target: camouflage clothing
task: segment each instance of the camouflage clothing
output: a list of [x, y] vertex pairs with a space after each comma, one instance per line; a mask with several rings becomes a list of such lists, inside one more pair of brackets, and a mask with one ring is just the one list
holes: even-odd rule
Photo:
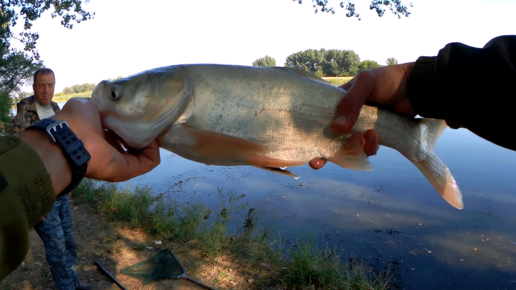
[[[45, 219], [36, 224], [34, 228], [44, 243], [47, 261], [50, 266], [54, 280], [58, 289], [63, 290], [75, 290], [74, 284], [77, 283], [77, 275], [75, 271], [75, 267], [77, 252], [76, 243], [72, 234], [71, 215], [68, 195], [64, 195], [56, 199], [52, 211], [45, 216]], [[17, 105], [17, 114], [13, 120], [9, 128], [9, 134], [19, 136], [27, 128], [40, 120], [37, 110], [34, 96], [30, 96], [20, 101]], [[50, 102], [55, 115], [60, 112], [60, 108], [56, 102]]]
[[57, 288], [61, 290], [74, 290], [77, 279], [77, 275], [74, 267], [77, 259], [77, 246], [72, 233], [70, 206], [68, 195], [64, 195], [56, 198], [53, 209], [45, 216], [45, 220], [40, 222], [34, 226], [34, 228], [44, 243], [46, 252], [46, 258], [51, 270]]
[[[11, 135], [17, 136], [19, 137], [26, 128], [40, 121], [37, 111], [34, 96], [30, 96], [21, 100], [17, 105], [17, 114], [10, 125], [7, 132]], [[52, 101], [51, 104], [53, 110], [55, 114], [61, 111], [57, 103]]]

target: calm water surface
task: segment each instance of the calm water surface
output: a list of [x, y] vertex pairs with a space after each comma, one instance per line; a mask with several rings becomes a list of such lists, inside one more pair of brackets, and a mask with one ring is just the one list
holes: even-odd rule
[[446, 129], [434, 150], [450, 169], [463, 193], [465, 208], [459, 211], [446, 203], [417, 169], [399, 153], [383, 146], [377, 156], [369, 158], [376, 170], [369, 172], [361, 172], [344, 169], [330, 163], [317, 172], [306, 166], [291, 168], [292, 172], [301, 176], [299, 180], [250, 167], [228, 167], [208, 166], [190, 161], [162, 149], [162, 163], [151, 172], [119, 185], [124, 186], [149, 185], [156, 194], [165, 192], [174, 199], [189, 199], [194, 195], [209, 204], [218, 202], [217, 187], [235, 190], [246, 195], [246, 200], [253, 206], [262, 210], [261, 221], [274, 221], [274, 231], [284, 238], [294, 239], [301, 236], [312, 235], [332, 247], [336, 245], [343, 248], [346, 254], [368, 258], [372, 264], [398, 261], [405, 289], [516, 289], [516, 193], [516, 152], [498, 147], [463, 129], [458, 130]]

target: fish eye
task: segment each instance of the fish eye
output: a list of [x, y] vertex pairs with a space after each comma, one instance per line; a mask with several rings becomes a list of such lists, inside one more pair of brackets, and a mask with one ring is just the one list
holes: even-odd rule
[[114, 101], [118, 100], [120, 97], [121, 96], [119, 92], [114, 89], [113, 89], [111, 93], [111, 99]]

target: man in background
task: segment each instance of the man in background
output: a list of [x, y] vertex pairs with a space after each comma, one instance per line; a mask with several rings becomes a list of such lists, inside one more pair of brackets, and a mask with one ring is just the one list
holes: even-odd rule
[[[57, 288], [60, 290], [85, 290], [92, 289], [94, 285], [88, 284], [80, 284], [78, 281], [75, 266], [77, 258], [77, 246], [72, 233], [71, 214], [69, 200], [70, 193], [56, 198], [53, 208], [34, 228], [44, 243], [47, 261], [50, 266], [51, 272]], [[55, 77], [54, 72], [48, 68], [42, 68], [35, 72], [33, 85], [34, 95], [23, 99], [17, 105], [17, 114], [13, 120], [8, 130], [9, 134], [17, 136], [21, 135], [25, 129], [43, 119], [48, 118], [61, 111], [57, 103], [52, 101], [54, 95]]]

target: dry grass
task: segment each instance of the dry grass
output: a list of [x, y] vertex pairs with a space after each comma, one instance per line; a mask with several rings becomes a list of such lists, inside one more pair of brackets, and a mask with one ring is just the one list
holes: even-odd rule
[[324, 79], [330, 83], [330, 84], [335, 85], [341, 85], [346, 83], [355, 77], [325, 77], [322, 79]]
[[87, 91], [85, 92], [77, 93], [66, 95], [61, 93], [57, 94], [54, 95], [53, 100], [55, 102], [65, 102], [72, 98], [77, 97], [83, 98], [87, 98], [91, 96], [92, 92], [93, 91]]

